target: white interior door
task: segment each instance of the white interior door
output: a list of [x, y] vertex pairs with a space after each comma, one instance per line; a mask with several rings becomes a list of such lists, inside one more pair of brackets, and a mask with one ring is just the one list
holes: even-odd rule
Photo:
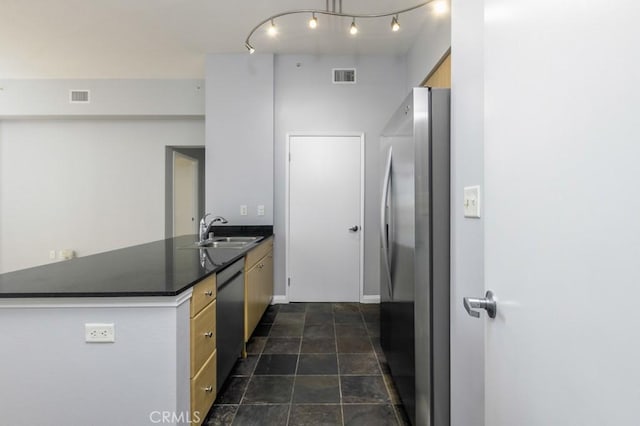
[[640, 11], [637, 2], [616, 2], [616, 8], [594, 8], [590, 2], [538, 0], [486, 0], [485, 29], [485, 197], [485, 285], [497, 295], [498, 316], [486, 322], [486, 426], [639, 425], [638, 406], [640, 399], [640, 342], [638, 338], [640, 287], [640, 197], [635, 195], [640, 173], [640, 128], [638, 121], [640, 58], [638, 50]]
[[362, 136], [289, 136], [289, 150], [290, 154], [289, 171], [288, 242], [287, 251], [288, 255], [289, 301], [321, 301], [326, 302], [359, 301], [361, 292], [362, 184]]
[[198, 160], [181, 154], [174, 151], [173, 164], [173, 222], [174, 236], [193, 234], [197, 233], [198, 201]]

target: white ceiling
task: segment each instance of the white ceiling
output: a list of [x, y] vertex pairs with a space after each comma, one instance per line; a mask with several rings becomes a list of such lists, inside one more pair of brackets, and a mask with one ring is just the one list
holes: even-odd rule
[[[207, 53], [246, 52], [244, 40], [254, 25], [271, 15], [291, 9], [324, 9], [326, 0], [149, 0], [0, 0], [0, 78], [202, 78], [204, 74], [204, 58]], [[251, 42], [258, 52], [326, 54], [405, 54], [418, 33], [427, 15], [433, 12], [431, 4], [400, 16], [401, 30], [397, 33], [390, 32], [390, 18], [357, 21], [360, 33], [354, 37], [348, 34], [349, 18], [318, 16], [320, 26], [313, 32], [306, 27], [308, 16], [294, 15], [277, 19], [279, 33], [275, 39], [267, 36], [263, 28], [257, 31]], [[424, 0], [343, 0], [343, 12], [368, 14], [389, 12], [419, 4]]]

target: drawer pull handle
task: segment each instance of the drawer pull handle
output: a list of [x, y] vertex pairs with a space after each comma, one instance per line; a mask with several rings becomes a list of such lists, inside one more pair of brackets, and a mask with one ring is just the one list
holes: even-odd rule
[[204, 336], [210, 338], [214, 335], [213, 334], [210, 330], [209, 332], [204, 333]]
[[208, 393], [212, 392], [212, 386], [207, 386], [209, 387], [204, 388], [204, 391]]
[[207, 296], [212, 296], [213, 293], [212, 290], [208, 290], [203, 293]]

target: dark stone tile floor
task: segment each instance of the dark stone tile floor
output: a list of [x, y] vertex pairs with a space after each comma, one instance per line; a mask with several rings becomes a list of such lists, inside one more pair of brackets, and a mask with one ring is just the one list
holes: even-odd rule
[[398, 397], [379, 343], [379, 305], [351, 303], [293, 303], [269, 306], [247, 346], [248, 358], [238, 360], [217, 398], [204, 424], [208, 426], [246, 425], [277, 426], [317, 425], [370, 426], [404, 426], [409, 424], [403, 408], [399, 403]]

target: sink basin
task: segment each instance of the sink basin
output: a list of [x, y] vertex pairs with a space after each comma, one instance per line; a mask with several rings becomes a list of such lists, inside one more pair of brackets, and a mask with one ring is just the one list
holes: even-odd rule
[[213, 238], [213, 242], [240, 242], [249, 243], [254, 242], [262, 238], [263, 237], [247, 236], [249, 237], [241, 236], [234, 236], [230, 237], [215, 237]]
[[234, 249], [232, 248], [240, 249], [244, 248], [250, 242], [242, 241], [215, 241], [214, 239], [214, 241], [205, 245], [205, 247], [222, 248], [229, 248]]
[[264, 237], [255, 237], [214, 237], [213, 240], [202, 243], [197, 242], [190, 246], [178, 247], [181, 249], [189, 249], [212, 248], [241, 249], [243, 249], [248, 246], [263, 238]]

